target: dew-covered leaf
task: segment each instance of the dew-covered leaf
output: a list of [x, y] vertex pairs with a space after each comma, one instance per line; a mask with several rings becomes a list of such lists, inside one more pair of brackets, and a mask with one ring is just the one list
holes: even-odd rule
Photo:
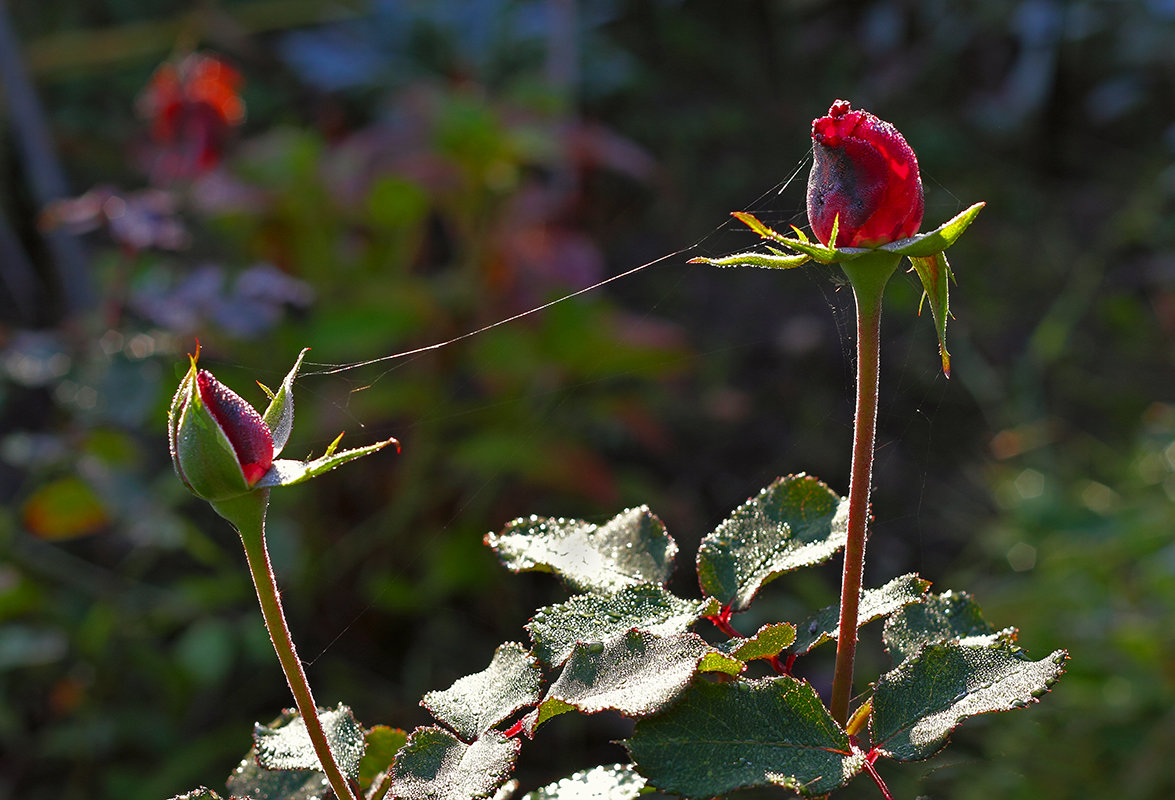
[[751, 637], [734, 639], [719, 645], [719, 649], [744, 662], [760, 659], [768, 659], [776, 656], [791, 644], [796, 639], [796, 627], [789, 623], [769, 623], [764, 625]]
[[[881, 587], [862, 591], [858, 614], [858, 627], [870, 622], [887, 616], [910, 604], [919, 603], [931, 583], [912, 573], [894, 579]], [[806, 653], [821, 643], [836, 640], [839, 634], [839, 604], [823, 609], [797, 626], [796, 640], [788, 651], [798, 655]]]
[[1035, 663], [1016, 648], [1005, 644], [989, 645], [948, 644], [927, 644], [916, 655], [880, 678], [872, 698], [871, 730], [875, 747], [883, 754], [901, 761], [924, 760], [944, 747], [951, 732], [963, 719], [974, 715], [1028, 706], [1052, 686], [1063, 673], [1067, 654], [1059, 650]]
[[378, 775], [388, 769], [393, 762], [397, 751], [406, 743], [407, 734], [404, 730], [381, 725], [369, 729], [365, 736], [366, 748], [359, 766], [359, 781], [361, 786], [365, 787], [371, 784]]
[[220, 796], [214, 791], [203, 786], [183, 794], [174, 796], [171, 800], [221, 800]]
[[518, 519], [508, 524], [501, 534], [489, 533], [484, 539], [506, 567], [514, 572], [543, 571], [556, 573], [574, 590], [604, 594], [613, 593], [627, 586], [645, 583], [663, 584], [668, 580], [678, 548], [659, 519], [643, 506], [624, 511], [603, 525], [597, 525], [581, 520], [532, 517]]
[[1011, 643], [1016, 638], [1014, 629], [996, 631], [984, 618], [979, 607], [969, 593], [949, 590], [938, 594], [927, 595], [922, 603], [908, 605], [887, 619], [883, 632], [885, 647], [896, 664], [914, 655], [925, 643], [956, 642], [979, 645], [1000, 642]]
[[545, 664], [556, 665], [567, 659], [577, 641], [607, 641], [635, 627], [665, 636], [685, 631], [702, 617], [718, 613], [716, 601], [693, 601], [679, 598], [656, 584], [640, 584], [627, 587], [611, 595], [585, 594], [573, 596], [565, 602], [539, 609], [525, 627], [533, 642], [535, 655]]
[[822, 795], [842, 785], [863, 768], [864, 753], [852, 750], [846, 733], [836, 724], [810, 684], [788, 676], [724, 683], [694, 682], [667, 711], [638, 721], [631, 739], [626, 743], [640, 773], [659, 790], [693, 798], [712, 797], [743, 788], [776, 785], [788, 787], [806, 795]]
[[519, 748], [519, 740], [506, 738], [499, 732], [490, 730], [469, 744], [464, 744], [449, 731], [433, 726], [415, 729], [409, 737], [407, 744], [400, 750], [392, 767], [393, 780], [390, 796], [412, 800], [468, 800], [492, 796], [511, 774]]
[[553, 716], [552, 711], [570, 707], [589, 714], [611, 709], [630, 716], [646, 716], [664, 707], [685, 688], [698, 670], [698, 662], [711, 648], [697, 634], [680, 634], [670, 637], [661, 637], [646, 631], [630, 631], [607, 642], [580, 643], [576, 646], [558, 678], [549, 689], [540, 707], [539, 723]]
[[822, 562], [836, 553], [845, 543], [848, 504], [819, 479], [801, 474], [781, 478], [741, 505], [713, 532], [704, 537], [697, 555], [698, 578], [703, 592], [738, 611], [745, 610], [763, 585], [783, 573]]
[[522, 800], [635, 800], [640, 795], [646, 784], [645, 778], [638, 774], [632, 764], [613, 764], [599, 766], [575, 773], [556, 782], [540, 788], [525, 795]]
[[[292, 710], [288, 710], [271, 725], [255, 724], [253, 737], [259, 765], [268, 770], [321, 770], [321, 765], [302, 717]], [[348, 707], [341, 704], [334, 710], [319, 709], [319, 717], [328, 743], [342, 772], [352, 778], [357, 778], [365, 746], [365, 734]]]
[[475, 738], [524, 707], [537, 703], [541, 695], [542, 673], [531, 654], [520, 644], [509, 642], [498, 647], [488, 668], [481, 672], [460, 678], [448, 690], [428, 692], [420, 703], [466, 741]]
[[232, 798], [248, 798], [252, 800], [323, 800], [329, 796], [334, 797], [324, 772], [316, 770], [270, 770], [263, 767], [257, 762], [257, 750], [253, 747], [227, 779], [226, 788]]

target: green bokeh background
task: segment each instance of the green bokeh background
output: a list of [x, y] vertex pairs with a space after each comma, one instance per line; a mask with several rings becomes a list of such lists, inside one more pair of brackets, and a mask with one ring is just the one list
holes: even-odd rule
[[[134, 100], [161, 61], [193, 47], [221, 54], [242, 72], [248, 117], [227, 144], [221, 184], [172, 185], [191, 239], [183, 250], [126, 249], [102, 229], [83, 236], [87, 283], [74, 282], [37, 229], [39, 175], [25, 156], [12, 89], [0, 97], [0, 209], [17, 242], [5, 246], [6, 279], [19, 250], [31, 268], [31, 294], [0, 294], [0, 797], [156, 800], [223, 779], [248, 747], [251, 725], [290, 704], [231, 531], [173, 478], [165, 448], [164, 411], [198, 335], [205, 367], [258, 405], [305, 345], [316, 363], [353, 363], [453, 338], [671, 253], [643, 271], [523, 319], [420, 355], [301, 380], [290, 456], [318, 453], [344, 428], [346, 446], [396, 435], [404, 446], [273, 498], [270, 541], [293, 628], [321, 703], [347, 702], [364, 724], [426, 725], [420, 695], [485, 667], [499, 642], [522, 639], [529, 612], [564, 595], [549, 576], [509, 576], [481, 544], [483, 534], [527, 513], [602, 519], [647, 502], [682, 546], [674, 589], [693, 596], [692, 556], [699, 538], [776, 475], [807, 470], [845, 491], [851, 426], [851, 306], [835, 274], [815, 266], [789, 273], [687, 266], [690, 255], [722, 255], [754, 243], [727, 215], [744, 208], [777, 225], [802, 224], [810, 120], [841, 96], [897, 124], [920, 156], [930, 228], [980, 199], [989, 206], [953, 250], [952, 380], [939, 373], [934, 331], [912, 275], [889, 288], [869, 585], [915, 569], [942, 588], [971, 590], [996, 626], [1015, 625], [1031, 655], [1069, 648], [1070, 672], [1037, 707], [966, 722], [945, 754], [929, 764], [879, 765], [895, 796], [956, 798], [1172, 797], [1170, 742], [1175, 736], [1175, 370], [1175, 6], [1161, 0], [623, 2], [208, 2], [9, 2], [6, 12], [72, 194], [107, 185], [124, 194], [145, 188], [150, 141]], [[518, 770], [524, 792], [591, 764], [622, 759], [623, 719], [561, 717], [525, 746]], [[800, 617], [836, 599], [836, 565], [774, 582], [741, 624]], [[233, 282], [260, 274], [290, 296], [259, 302]], [[887, 666], [869, 628], [859, 683]], [[825, 687], [830, 665], [814, 657], [799, 673]], [[840, 796], [878, 797], [866, 778]]]

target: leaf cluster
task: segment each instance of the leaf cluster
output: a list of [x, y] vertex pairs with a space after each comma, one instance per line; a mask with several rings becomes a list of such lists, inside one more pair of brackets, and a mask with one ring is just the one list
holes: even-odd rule
[[[547, 721], [560, 714], [614, 712], [635, 720], [632, 737], [624, 742], [633, 763], [596, 766], [525, 795], [525, 800], [580, 797], [632, 798], [651, 789], [699, 799], [751, 787], [780, 786], [804, 796], [820, 796], [837, 789], [882, 758], [909, 761], [929, 759], [944, 748], [953, 729], [967, 717], [1030, 705], [1060, 677], [1067, 655], [1061, 650], [1034, 662], [1015, 645], [1015, 629], [997, 630], [987, 623], [970, 594], [951, 591], [928, 593], [930, 583], [911, 573], [862, 593], [860, 625], [884, 618], [883, 640], [894, 666], [873, 683], [846, 727], [839, 726], [810, 682], [791, 675], [796, 660], [839, 637], [837, 607], [818, 609], [798, 626], [785, 622], [765, 624], [753, 637], [738, 636], [730, 619], [749, 608], [766, 585], [785, 573], [826, 561], [845, 544], [847, 501], [814, 477], [801, 474], [780, 478], [742, 504], [702, 541], [695, 560], [701, 598], [680, 598], [666, 588], [678, 548], [658, 517], [644, 507], [628, 509], [600, 526], [580, 519], [521, 518], [484, 538], [508, 570], [555, 573], [574, 593], [564, 602], [537, 609], [525, 627], [530, 643], [508, 642], [498, 648], [487, 668], [425, 695], [421, 703], [437, 721], [408, 733], [381, 726], [365, 731], [343, 705], [323, 716], [338, 762], [367, 799], [458, 800], [511, 797], [519, 786], [511, 777], [523, 741], [535, 739]], [[254, 732], [254, 747], [227, 782], [230, 797], [321, 800], [329, 793], [300, 719], [290, 713]], [[185, 797], [215, 800], [220, 796], [204, 788]], [[724, 635], [702, 638], [696, 626]]]

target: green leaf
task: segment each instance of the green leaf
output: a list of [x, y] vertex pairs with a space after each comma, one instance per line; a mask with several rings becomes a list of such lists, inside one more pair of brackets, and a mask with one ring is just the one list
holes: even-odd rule
[[722, 683], [695, 682], [667, 712], [637, 721], [632, 738], [626, 743], [639, 771], [659, 790], [693, 798], [713, 797], [742, 788], [775, 785], [788, 787], [806, 795], [822, 795], [844, 784], [864, 767], [864, 753], [852, 749], [846, 733], [834, 721], [810, 684], [788, 676], [757, 680]]
[[577, 710], [574, 706], [563, 702], [555, 698], [547, 698], [531, 713], [524, 719], [524, 728], [532, 738], [536, 729], [548, 720], [564, 713]]
[[631, 764], [613, 764], [599, 766], [578, 772], [560, 780], [524, 795], [523, 800], [635, 800], [642, 792], [646, 784], [645, 778], [638, 774]]
[[540, 608], [525, 627], [533, 642], [535, 655], [543, 662], [553, 667], [567, 659], [577, 641], [607, 641], [631, 629], [637, 628], [666, 636], [684, 632], [699, 619], [719, 612], [715, 601], [693, 601], [679, 598], [656, 584], [639, 584], [627, 587], [612, 595], [583, 594], [574, 596], [564, 603]]
[[[910, 604], [921, 602], [930, 582], [912, 573], [894, 579], [883, 586], [875, 589], [864, 590], [861, 595], [858, 616], [858, 627], [870, 622], [887, 616]], [[806, 653], [822, 643], [836, 640], [839, 634], [839, 618], [840, 608], [838, 604], [823, 609], [799, 625], [796, 640], [788, 651], [797, 655]]]
[[272, 398], [262, 417], [272, 434], [274, 450], [273, 457], [275, 458], [281, 453], [289, 438], [293, 425], [294, 417], [293, 384], [303, 360], [309, 348], [305, 348], [299, 354], [293, 366], [283, 380], [276, 393], [267, 392]]
[[952, 643], [927, 645], [914, 657], [880, 678], [872, 698], [871, 732], [875, 747], [884, 754], [901, 761], [922, 760], [930, 757], [944, 747], [951, 732], [963, 719], [975, 715], [1027, 706], [1052, 686], [1063, 673], [1067, 654], [1059, 650], [1042, 660], [1033, 663], [1019, 649], [1006, 645], [973, 646]]
[[541, 697], [542, 672], [531, 655], [522, 645], [511, 642], [498, 647], [488, 668], [481, 672], [458, 679], [448, 690], [428, 692], [420, 703], [466, 741], [475, 738], [523, 708], [537, 703]]
[[252, 800], [325, 800], [328, 796], [333, 798], [333, 793], [324, 774], [316, 770], [268, 770], [257, 763], [257, 749], [253, 747], [228, 778], [226, 788], [232, 798], [248, 798]]
[[796, 639], [796, 627], [789, 623], [770, 623], [762, 626], [752, 637], [731, 640], [719, 648], [744, 662], [759, 659], [767, 659], [776, 656]]
[[[321, 770], [321, 765], [302, 717], [292, 710], [288, 710], [272, 724], [267, 725], [255, 724], [253, 735], [258, 764], [267, 770]], [[350, 708], [341, 704], [334, 710], [319, 709], [319, 717], [332, 753], [342, 772], [352, 778], [357, 778], [365, 746], [365, 735], [363, 729], [355, 720]]]
[[179, 795], [174, 796], [171, 800], [221, 800], [219, 795], [206, 787], [201, 786], [195, 790]]
[[924, 288], [924, 298], [929, 301], [935, 322], [944, 374], [950, 378], [950, 355], [946, 346], [946, 327], [949, 314], [949, 284], [953, 277], [945, 253], [939, 252], [926, 257], [910, 256], [910, 262], [920, 278]]
[[787, 255], [780, 253], [772, 253], [768, 254], [752, 251], [716, 258], [699, 257], [691, 259], [686, 263], [701, 263], [719, 267], [729, 267], [746, 266], [764, 268], [788, 269], [800, 266], [810, 260], [809, 256], [803, 254], [797, 255]]
[[958, 239], [984, 207], [986, 203], [980, 202], [969, 207], [933, 231], [921, 234], [884, 245], [880, 249], [910, 257], [927, 257], [946, 250]]
[[966, 644], [991, 644], [1002, 641], [1010, 644], [1015, 638], [1015, 629], [996, 630], [984, 618], [979, 607], [969, 593], [948, 590], [942, 593], [928, 595], [921, 604], [906, 606], [888, 619], [883, 632], [883, 639], [887, 650], [894, 662], [898, 663], [914, 655], [927, 643], [960, 642]]
[[359, 765], [359, 782], [362, 787], [368, 787], [379, 774], [387, 770], [394, 761], [397, 751], [406, 743], [407, 734], [404, 730], [382, 725], [377, 725], [368, 730], [365, 736], [366, 748]]
[[508, 739], [496, 731], [489, 731], [468, 745], [462, 742], [449, 732], [435, 726], [415, 729], [409, 737], [407, 744], [400, 750], [392, 767], [393, 781], [390, 796], [412, 800], [467, 800], [491, 796], [506, 780], [512, 771], [520, 746], [517, 739]]
[[623, 511], [604, 525], [599, 526], [580, 520], [532, 517], [513, 520], [501, 534], [489, 533], [484, 539], [506, 567], [514, 572], [543, 571], [559, 574], [574, 590], [608, 594], [629, 586], [644, 583], [666, 583], [678, 548], [660, 520], [645, 506]]
[[728, 654], [716, 648], [704, 654], [698, 663], [698, 671], [706, 673], [722, 673], [732, 676], [738, 676], [747, 668], [744, 660]]
[[256, 483], [254, 488], [285, 486], [298, 484], [319, 476], [343, 464], [378, 451], [391, 444], [398, 444], [394, 438], [370, 445], [340, 452], [333, 452], [338, 440], [332, 444], [328, 453], [316, 460], [305, 462], [286, 459], [279, 459], [274, 461], [270, 470]]
[[[645, 631], [630, 631], [607, 642], [581, 643], [577, 645], [559, 677], [550, 688], [540, 707], [538, 724], [552, 716], [551, 709], [569, 706], [589, 715], [611, 709], [629, 716], [647, 716], [664, 707], [684, 689], [698, 670], [699, 660], [712, 649], [696, 634], [680, 634], [670, 637], [661, 637]], [[548, 708], [548, 700], [557, 705]]]
[[780, 478], [738, 508], [713, 532], [705, 536], [698, 550], [697, 567], [701, 591], [738, 611], [745, 610], [763, 585], [783, 573], [825, 561], [844, 546], [847, 530], [847, 503], [818, 479], [802, 474]]

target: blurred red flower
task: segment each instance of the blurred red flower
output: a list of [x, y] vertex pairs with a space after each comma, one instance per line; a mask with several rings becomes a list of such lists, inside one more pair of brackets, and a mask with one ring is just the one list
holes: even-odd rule
[[244, 121], [245, 107], [238, 91], [244, 81], [238, 71], [214, 56], [193, 53], [176, 62], [166, 62], [157, 69], [138, 99], [138, 111], [150, 124], [151, 137], [158, 149], [153, 155], [151, 169], [152, 177], [161, 182], [194, 177], [212, 168], [220, 161], [230, 130]]

